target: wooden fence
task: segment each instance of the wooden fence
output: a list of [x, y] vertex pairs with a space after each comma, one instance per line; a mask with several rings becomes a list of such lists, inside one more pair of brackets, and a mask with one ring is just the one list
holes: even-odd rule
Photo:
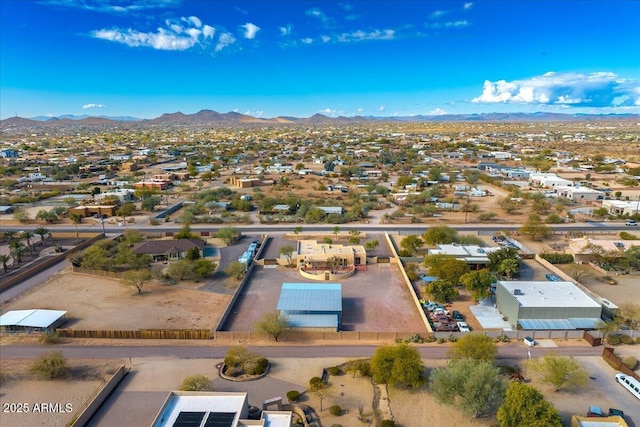
[[602, 356], [605, 361], [607, 361], [610, 366], [619, 371], [640, 381], [640, 376], [623, 364], [622, 360], [618, 356], [614, 354], [614, 349], [610, 347], [605, 347]]
[[129, 330], [85, 330], [63, 329], [56, 330], [60, 337], [77, 338], [114, 339], [181, 339], [208, 340], [212, 338], [210, 330], [200, 329], [151, 329]]

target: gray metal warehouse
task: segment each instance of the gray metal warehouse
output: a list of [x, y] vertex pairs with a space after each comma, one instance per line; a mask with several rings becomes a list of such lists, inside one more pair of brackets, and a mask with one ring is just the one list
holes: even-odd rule
[[496, 288], [496, 304], [497, 308], [512, 326], [527, 330], [559, 330], [592, 329], [597, 328], [601, 322], [602, 306], [571, 282], [563, 281], [498, 281]]

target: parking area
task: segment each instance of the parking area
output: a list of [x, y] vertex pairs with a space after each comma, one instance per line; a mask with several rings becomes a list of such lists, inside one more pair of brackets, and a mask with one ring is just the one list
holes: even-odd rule
[[[359, 271], [353, 276], [341, 281], [343, 309], [342, 330], [351, 331], [372, 331], [389, 332], [394, 331], [417, 332], [426, 332], [426, 328], [401, 277], [398, 265], [391, 264], [369, 264], [367, 271]], [[233, 309], [231, 314], [223, 326], [223, 330], [234, 331], [252, 331], [256, 321], [266, 312], [275, 310], [280, 295], [281, 285], [286, 282], [305, 283], [311, 282], [300, 276], [295, 270], [282, 267], [276, 269], [256, 267]]]

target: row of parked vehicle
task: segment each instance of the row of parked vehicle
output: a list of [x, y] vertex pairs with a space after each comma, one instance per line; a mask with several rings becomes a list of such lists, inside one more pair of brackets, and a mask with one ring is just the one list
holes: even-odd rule
[[470, 332], [470, 329], [464, 320], [464, 318], [459, 311], [455, 310], [451, 312], [448, 310], [441, 304], [430, 301], [421, 301], [433, 330], [437, 332]]

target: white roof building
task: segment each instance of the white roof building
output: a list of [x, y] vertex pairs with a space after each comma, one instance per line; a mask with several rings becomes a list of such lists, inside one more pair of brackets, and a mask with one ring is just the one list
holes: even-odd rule
[[503, 249], [500, 247], [482, 247], [475, 245], [443, 244], [441, 244], [435, 249], [428, 249], [428, 255], [440, 255], [454, 257], [469, 264], [485, 264], [489, 263], [488, 254]]
[[16, 310], [10, 311], [0, 316], [0, 328], [7, 330], [45, 330], [54, 328], [63, 322], [66, 311], [38, 309], [32, 309], [30, 310]]

